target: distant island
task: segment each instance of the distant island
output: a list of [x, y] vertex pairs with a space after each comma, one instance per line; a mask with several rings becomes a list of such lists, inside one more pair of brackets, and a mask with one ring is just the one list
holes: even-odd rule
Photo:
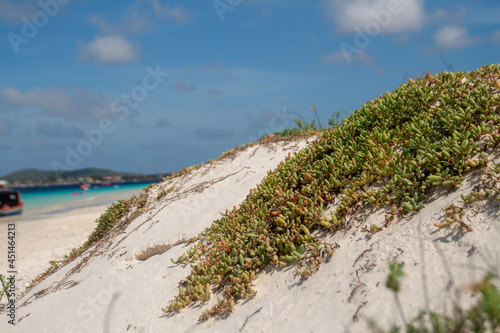
[[151, 175], [123, 172], [118, 172], [106, 169], [91, 168], [87, 168], [75, 170], [59, 171], [48, 171], [31, 168], [27, 168], [0, 177], [0, 179], [8, 182], [10, 186], [24, 186], [47, 185], [67, 184], [83, 182], [91, 183], [110, 182], [139, 181], [154, 181], [166, 177], [170, 173], [163, 173]]

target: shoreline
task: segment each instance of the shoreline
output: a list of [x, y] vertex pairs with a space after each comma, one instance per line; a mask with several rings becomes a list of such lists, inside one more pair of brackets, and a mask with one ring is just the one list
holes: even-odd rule
[[[15, 223], [15, 252], [16, 258], [15, 263], [17, 272], [16, 283], [16, 289], [22, 292], [31, 282], [35, 278], [46, 271], [50, 266], [50, 262], [62, 260], [74, 249], [83, 245], [96, 226], [96, 221], [112, 203], [129, 198], [143, 190], [134, 190], [117, 192], [95, 197], [88, 201], [82, 201], [56, 205], [44, 208], [28, 210], [20, 215], [0, 218], [0, 239], [6, 240], [8, 235], [8, 225]], [[6, 274], [8, 266], [7, 256], [0, 256], [0, 274]], [[2, 241], [0, 247], [1, 253], [7, 253], [7, 242]]]
[[83, 208], [90, 208], [98, 206], [104, 206], [106, 207], [120, 200], [129, 199], [132, 195], [142, 193], [142, 188], [140, 189], [133, 189], [101, 194], [89, 193], [84, 196], [79, 197], [80, 200], [73, 201], [55, 204], [43, 208], [37, 207], [32, 208], [26, 205], [26, 202], [22, 214], [0, 218], [0, 225], [6, 222], [12, 223], [13, 222], [21, 222], [33, 220], [37, 220], [43, 218], [47, 218], [54, 215], [64, 214], [76, 210]]
[[123, 193], [133, 193], [143, 189], [152, 183], [131, 183], [129, 184], [121, 184], [121, 186], [90, 188], [81, 195], [81, 190], [75, 187], [67, 187], [61, 186], [60, 188], [54, 187], [44, 188], [39, 188], [38, 190], [26, 192], [20, 191], [22, 200], [25, 204], [24, 208], [24, 212], [28, 212], [35, 210], [44, 209], [48, 207], [65, 206], [72, 206], [93, 205], [92, 201], [101, 201], [101, 198], [111, 198], [110, 201], [118, 197]]

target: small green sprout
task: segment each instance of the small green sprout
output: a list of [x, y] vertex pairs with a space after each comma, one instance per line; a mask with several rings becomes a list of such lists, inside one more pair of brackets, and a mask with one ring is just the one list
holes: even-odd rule
[[387, 288], [391, 289], [394, 293], [399, 293], [400, 289], [401, 282], [401, 278], [405, 276], [403, 269], [404, 263], [389, 262], [389, 267], [390, 273], [386, 282], [386, 284]]

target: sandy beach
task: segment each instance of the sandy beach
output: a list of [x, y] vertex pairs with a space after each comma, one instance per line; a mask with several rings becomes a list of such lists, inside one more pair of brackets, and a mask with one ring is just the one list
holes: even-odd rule
[[[119, 200], [128, 198], [141, 191], [133, 190], [107, 194], [94, 200], [53, 206], [41, 209], [27, 210], [20, 216], [7, 217], [0, 219], [0, 225], [1, 253], [7, 254], [7, 243], [2, 241], [7, 239], [8, 224], [14, 223], [16, 227], [16, 247], [17, 287], [18, 291], [24, 290], [34, 278], [47, 270], [51, 266], [50, 262], [63, 260], [65, 255], [69, 254], [73, 248], [77, 248], [83, 244], [96, 226], [96, 220], [106, 209], [108, 205]], [[7, 272], [7, 255], [0, 256], [0, 272]]]

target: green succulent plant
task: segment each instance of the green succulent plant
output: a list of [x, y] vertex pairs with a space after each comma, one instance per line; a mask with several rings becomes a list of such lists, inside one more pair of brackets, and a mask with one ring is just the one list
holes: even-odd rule
[[[202, 315], [200, 320], [228, 316], [237, 300], [251, 298], [256, 294], [251, 285], [266, 266], [298, 265], [297, 274], [307, 279], [334, 253], [334, 245], [323, 242], [315, 231], [334, 232], [342, 228], [346, 217], [356, 204], [367, 204], [376, 207], [392, 206], [403, 214], [414, 214], [424, 207], [427, 195], [438, 186], [453, 189], [463, 181], [465, 173], [481, 165], [469, 162], [473, 156], [499, 143], [500, 95], [491, 94], [500, 76], [500, 65], [494, 64], [470, 72], [442, 73], [413, 80], [364, 104], [349, 117], [343, 119], [342, 124], [322, 132], [318, 139], [270, 172], [236, 209], [226, 212], [208, 228], [198, 236], [199, 242], [174, 262], [179, 263], [192, 263], [192, 273], [180, 283], [179, 293], [164, 312], [176, 312], [195, 302], [207, 302], [214, 290], [221, 290], [223, 299]], [[340, 203], [330, 220], [323, 217], [324, 210], [337, 197]], [[378, 189], [370, 188], [376, 181], [386, 184]], [[490, 135], [489, 143], [480, 139]]]

